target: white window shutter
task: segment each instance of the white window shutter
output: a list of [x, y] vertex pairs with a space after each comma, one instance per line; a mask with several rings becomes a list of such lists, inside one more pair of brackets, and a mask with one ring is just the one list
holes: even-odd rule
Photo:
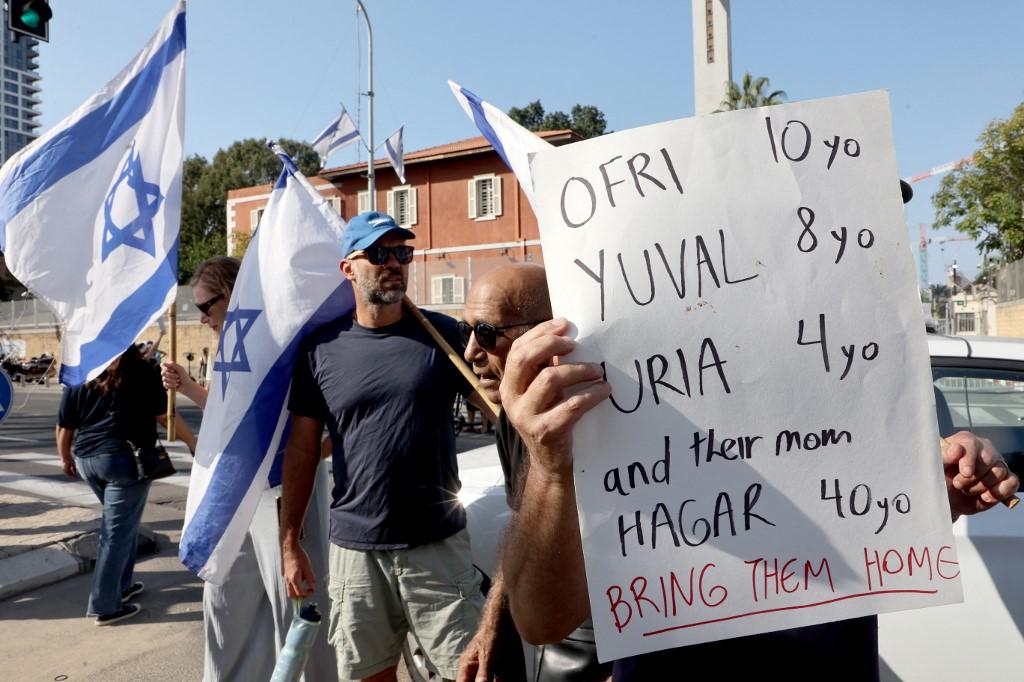
[[453, 303], [463, 303], [464, 301], [465, 290], [463, 277], [453, 277]]
[[441, 303], [443, 298], [443, 285], [444, 277], [434, 277], [432, 280], [432, 303], [437, 304]]
[[468, 217], [474, 220], [477, 216], [477, 202], [476, 200], [477, 184], [476, 180], [468, 180]]
[[418, 191], [416, 187], [410, 187], [408, 191], [408, 203], [409, 225], [416, 225], [418, 222], [417, 195]]
[[358, 213], [363, 213], [369, 210], [369, 191], [362, 191], [357, 194]]
[[492, 199], [493, 213], [496, 217], [502, 215], [503, 210], [502, 197], [502, 177], [498, 175], [494, 175], [492, 182]]
[[250, 217], [250, 232], [254, 232], [258, 225], [260, 218], [260, 213], [259, 209], [251, 210]]
[[394, 197], [394, 191], [390, 190], [387, 193], [387, 214], [395, 218], [394, 205], [395, 204]]

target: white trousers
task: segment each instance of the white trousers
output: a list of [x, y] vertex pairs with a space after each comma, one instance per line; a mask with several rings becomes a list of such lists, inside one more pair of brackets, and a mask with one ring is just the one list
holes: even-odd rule
[[[269, 680], [291, 623], [293, 609], [283, 581], [278, 531], [277, 499], [280, 494], [280, 487], [264, 491], [239, 555], [222, 585], [205, 582], [203, 600], [205, 645], [204, 682], [221, 682], [241, 680]], [[327, 640], [330, 603], [327, 591], [328, 571], [330, 484], [329, 464], [321, 461], [305, 520], [303, 546], [310, 558], [317, 580], [316, 590], [310, 600], [315, 602], [323, 620], [305, 669], [305, 682], [337, 681], [334, 650]]]

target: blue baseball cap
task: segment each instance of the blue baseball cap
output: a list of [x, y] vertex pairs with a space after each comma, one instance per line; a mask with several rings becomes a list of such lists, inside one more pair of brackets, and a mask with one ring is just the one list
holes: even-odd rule
[[400, 237], [407, 240], [414, 239], [416, 235], [410, 230], [400, 227], [390, 215], [380, 212], [372, 211], [360, 214], [353, 218], [348, 224], [343, 234], [341, 247], [342, 257], [346, 258], [353, 252], [370, 246], [387, 233], [397, 232]]

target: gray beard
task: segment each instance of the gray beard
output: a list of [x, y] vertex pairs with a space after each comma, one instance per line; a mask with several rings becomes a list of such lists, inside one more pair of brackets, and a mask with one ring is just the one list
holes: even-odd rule
[[400, 290], [386, 290], [378, 286], [374, 281], [361, 279], [357, 280], [357, 287], [363, 300], [370, 305], [388, 305], [401, 302], [405, 295], [404, 288]]

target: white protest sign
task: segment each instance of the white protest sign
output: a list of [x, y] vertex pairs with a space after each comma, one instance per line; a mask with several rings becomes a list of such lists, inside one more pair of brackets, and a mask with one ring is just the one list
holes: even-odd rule
[[574, 437], [576, 487], [592, 610], [601, 659], [883, 612], [951, 603], [962, 599], [941, 464], [926, 342], [898, 181], [887, 93], [870, 93], [682, 120], [625, 131], [536, 154], [532, 166], [542, 240], [554, 311], [576, 323], [580, 348], [570, 359], [603, 362], [614, 394], [579, 422]]

